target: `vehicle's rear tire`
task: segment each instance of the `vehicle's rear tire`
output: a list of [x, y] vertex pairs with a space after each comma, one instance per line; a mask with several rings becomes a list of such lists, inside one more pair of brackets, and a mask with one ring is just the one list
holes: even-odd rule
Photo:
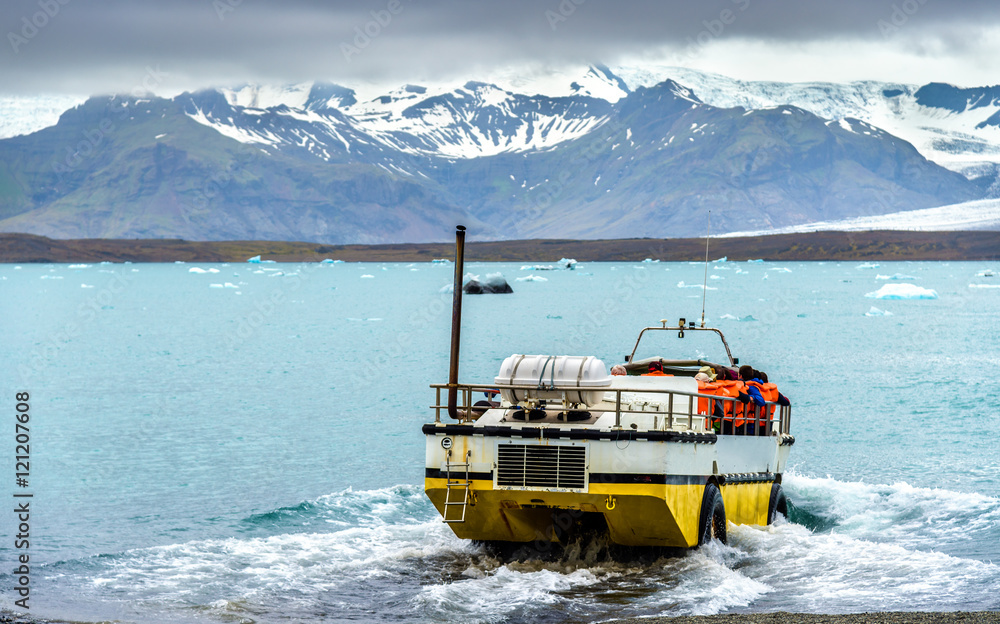
[[774, 483], [771, 488], [767, 519], [767, 524], [770, 525], [776, 520], [777, 514], [781, 513], [787, 520], [788, 512], [787, 499], [780, 484]]
[[699, 524], [699, 547], [713, 539], [717, 539], [724, 544], [727, 540], [726, 533], [726, 518], [723, 498], [717, 486], [713, 483], [709, 483], [704, 491]]

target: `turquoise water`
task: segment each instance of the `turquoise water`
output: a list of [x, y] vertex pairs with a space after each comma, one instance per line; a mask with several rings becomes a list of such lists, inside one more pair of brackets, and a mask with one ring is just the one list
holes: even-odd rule
[[[15, 492], [31, 492], [31, 617], [148, 622], [412, 621], [416, 622], [585, 621], [601, 618], [781, 610], [815, 612], [1000, 609], [1000, 389], [994, 379], [1000, 360], [1000, 279], [978, 276], [991, 263], [884, 263], [876, 268], [857, 263], [712, 263], [706, 319], [725, 332], [735, 355], [767, 373], [793, 402], [791, 468], [783, 483], [793, 505], [790, 521], [770, 527], [730, 527], [730, 540], [678, 558], [621, 563], [582, 555], [562, 561], [504, 564], [452, 535], [423, 496], [423, 422], [432, 418], [430, 384], [447, 380], [451, 264], [206, 264], [0, 265], [0, 398], [9, 439], [0, 445], [11, 510]], [[703, 265], [682, 263], [583, 263], [574, 271], [527, 272], [518, 264], [469, 264], [472, 274], [504, 273], [516, 293], [465, 298], [461, 380], [490, 381], [510, 353], [587, 354], [619, 363], [643, 325], [701, 315]], [[30, 487], [14, 486], [14, 418], [17, 392], [30, 393]], [[15, 513], [0, 514], [0, 609], [15, 609]], [[938, 299], [882, 300], [865, 296], [895, 282], [935, 290]], [[532, 274], [547, 281], [515, 281]]]

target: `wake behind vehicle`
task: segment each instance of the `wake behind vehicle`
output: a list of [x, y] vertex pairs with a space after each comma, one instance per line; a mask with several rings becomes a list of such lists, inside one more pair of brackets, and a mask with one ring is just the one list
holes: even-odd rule
[[[624, 366], [626, 375], [611, 375], [604, 361], [592, 356], [514, 354], [505, 359], [493, 380], [480, 384], [457, 383], [464, 227], [458, 233], [450, 383], [433, 385], [437, 393], [434, 422], [422, 426], [426, 441], [425, 492], [458, 538], [500, 543], [566, 542], [577, 529], [604, 531], [613, 545], [690, 548], [715, 538], [725, 541], [726, 523], [765, 525], [787, 509], [780, 482], [794, 438], [790, 434], [791, 407], [772, 400], [753, 401], [720, 378], [730, 377], [737, 364], [721, 331], [681, 321], [643, 328]], [[710, 337], [722, 343], [717, 356], [708, 357], [700, 346], [686, 353], [649, 351], [650, 339], [670, 336], [681, 346]], [[695, 376], [709, 370], [718, 381], [701, 383]]]

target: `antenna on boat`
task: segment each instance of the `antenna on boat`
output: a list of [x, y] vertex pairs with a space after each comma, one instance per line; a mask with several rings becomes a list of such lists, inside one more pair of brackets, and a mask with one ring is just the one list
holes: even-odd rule
[[700, 325], [703, 329], [705, 326], [705, 304], [707, 291], [708, 260], [710, 235], [711, 213], [709, 209], [708, 214], [708, 229], [706, 239], [705, 264], [705, 272], [703, 286], [703, 302]]
[[463, 286], [464, 266], [465, 225], [456, 225], [456, 251], [453, 300], [450, 365], [448, 384], [448, 413], [451, 418], [458, 420], [457, 406], [459, 353]]

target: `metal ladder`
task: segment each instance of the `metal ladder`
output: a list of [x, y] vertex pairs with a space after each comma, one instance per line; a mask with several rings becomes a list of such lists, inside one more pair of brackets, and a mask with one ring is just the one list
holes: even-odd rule
[[[450, 523], [461, 523], [465, 521], [465, 516], [468, 503], [471, 483], [469, 476], [471, 451], [467, 451], [464, 463], [451, 463], [452, 452], [449, 448], [446, 460], [446, 498], [443, 511], [443, 522]], [[456, 468], [465, 470], [465, 476], [464, 480], [457, 478], [452, 480], [452, 471]], [[449, 517], [449, 509], [460, 505], [461, 513], [460, 517]], [[453, 488], [459, 489], [461, 493], [461, 500], [451, 501], [451, 495]]]

